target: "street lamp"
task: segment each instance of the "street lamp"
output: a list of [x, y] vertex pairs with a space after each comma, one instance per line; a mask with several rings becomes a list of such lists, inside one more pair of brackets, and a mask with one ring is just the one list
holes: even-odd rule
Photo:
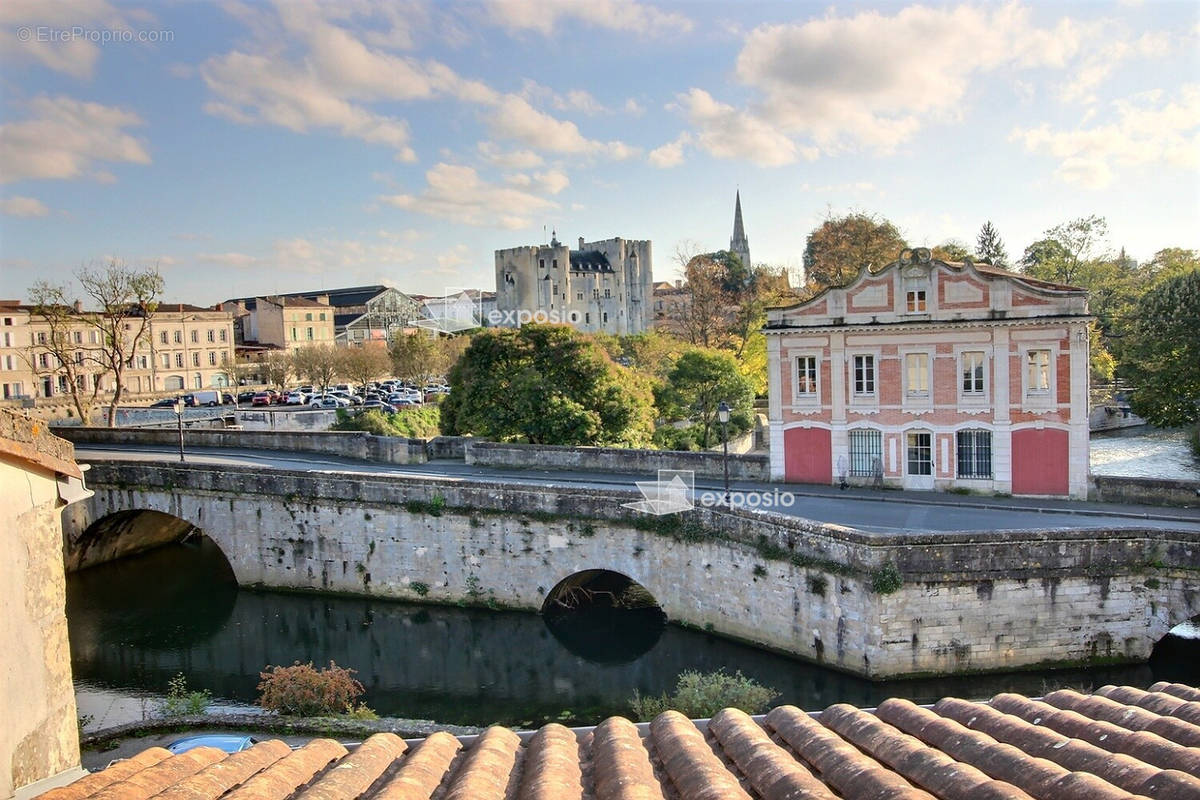
[[183, 421], [184, 405], [182, 397], [176, 397], [174, 402], [173, 409], [177, 416], [179, 448], [179, 453], [180, 461], [184, 462], [184, 434]]
[[721, 401], [718, 406], [718, 418], [722, 427], [723, 451], [724, 489], [725, 504], [728, 509], [730, 502], [728, 456], [728, 447], [727, 426], [730, 416], [730, 407], [726, 401]]

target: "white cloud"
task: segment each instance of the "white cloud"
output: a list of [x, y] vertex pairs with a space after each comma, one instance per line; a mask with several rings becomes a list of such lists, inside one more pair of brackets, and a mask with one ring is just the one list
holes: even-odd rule
[[331, 130], [343, 136], [393, 148], [399, 161], [415, 161], [406, 120], [375, 111], [370, 104], [385, 102], [403, 102], [449, 96], [471, 103], [494, 104], [500, 95], [481, 82], [463, 78], [442, 63], [396, 54], [388, 50], [412, 45], [412, 33], [404, 9], [361, 3], [317, 3], [296, 1], [276, 3], [274, 11], [234, 4], [228, 8], [251, 28], [255, 39], [247, 47], [208, 59], [199, 70], [214, 98], [204, 106], [207, 112], [241, 124], [271, 124], [302, 133], [312, 130]]
[[1106, 115], [1107, 122], [1088, 128], [1083, 127], [1084, 123], [1072, 130], [1054, 130], [1046, 123], [1036, 127], [1013, 129], [1009, 139], [1022, 143], [1027, 151], [1051, 156], [1061, 161], [1055, 174], [1060, 180], [1094, 190], [1110, 185], [1119, 167], [1155, 164], [1195, 170], [1200, 164], [1200, 85], [1190, 84], [1182, 87], [1177, 96], [1168, 98], [1162, 91], [1147, 92], [1112, 104], [1115, 113]]
[[1093, 90], [1102, 85], [1122, 60], [1129, 58], [1143, 58], [1162, 55], [1170, 51], [1174, 43], [1174, 37], [1166, 33], [1146, 33], [1132, 41], [1120, 38], [1121, 28], [1112, 31], [1105, 44], [1088, 50], [1081, 59], [1081, 63], [1072, 70], [1072, 77], [1060, 88], [1060, 96], [1066, 102], [1096, 102]]
[[584, 137], [574, 123], [556, 118], [533, 108], [527, 100], [515, 94], [510, 94], [503, 97], [487, 118], [494, 136], [519, 141], [530, 147], [553, 152], [581, 155], [599, 155], [618, 160], [629, 158], [636, 154], [637, 150], [619, 141], [603, 142]]
[[409, 194], [382, 196], [380, 200], [395, 207], [453, 221], [462, 224], [516, 229], [531, 226], [532, 215], [557, 207], [556, 203], [537, 193], [519, 188], [488, 183], [471, 167], [439, 163], [426, 172], [427, 185], [419, 195]]
[[[697, 145], [715, 156], [748, 159], [767, 165], [843, 152], [891, 153], [930, 121], [953, 121], [961, 118], [971, 83], [982, 75], [1004, 71], [1010, 76], [1022, 69], [1066, 67], [1092, 51], [1106, 26], [1099, 23], [1080, 23], [1064, 18], [1047, 27], [1034, 23], [1031, 8], [1012, 1], [1002, 5], [906, 6], [890, 14], [872, 10], [841, 17], [832, 9], [825, 16], [799, 23], [762, 25], [747, 34], [734, 71], [739, 81], [756, 93], [753, 101], [740, 109], [725, 105], [698, 87], [681, 96], [677, 106], [686, 110], [694, 125]], [[1079, 79], [1083, 84], [1103, 79], [1091, 71]], [[1151, 48], [1150, 39], [1137, 47]]]
[[634, 0], [488, 0], [487, 5], [493, 21], [512, 31], [532, 30], [545, 35], [551, 35], [560, 21], [573, 18], [594, 26], [612, 30], [627, 31], [642, 35], [676, 34], [690, 31], [693, 26], [692, 21], [682, 14], [665, 12]]
[[138, 114], [118, 108], [76, 100], [63, 96], [54, 97], [40, 96], [29, 103], [32, 118], [0, 125], [0, 182], [12, 182], [27, 179], [67, 179], [87, 176], [105, 182], [116, 178], [97, 167], [97, 162], [149, 164], [151, 160], [143, 141], [125, 133], [124, 128], [143, 124]]
[[11, 196], [0, 200], [0, 213], [10, 216], [26, 218], [31, 217], [41, 217], [49, 214], [50, 209], [37, 199], [23, 196]]
[[717, 101], [708, 93], [700, 89], [693, 89], [678, 99], [696, 129], [695, 140], [697, 145], [715, 157], [730, 159], [745, 159], [762, 166], [777, 166], [793, 162], [796, 157], [796, 147], [792, 140], [764, 120]]
[[568, 187], [570, 182], [567, 175], [560, 170], [555, 169], [533, 175], [535, 184], [540, 188], [552, 194], [558, 194]]
[[201, 262], [240, 268], [253, 266], [259, 263], [260, 259], [254, 256], [238, 252], [225, 252], [223, 253], [205, 253], [197, 254], [196, 259]]
[[691, 142], [691, 135], [685, 132], [674, 140], [652, 150], [648, 155], [648, 160], [651, 165], [660, 168], [670, 168], [682, 164], [684, 160], [684, 147]]
[[[121, 12], [103, 0], [56, 0], [50, 3], [43, 0], [6, 0], [0, 6], [0, 35], [6, 44], [0, 51], [9, 57], [37, 62], [50, 69], [81, 79], [91, 78], [100, 55], [100, 46], [86, 38], [70, 36], [70, 31], [77, 27], [92, 30], [129, 30], [129, 26]], [[28, 38], [17, 33], [22, 29], [31, 32]]]
[[477, 144], [477, 149], [481, 158], [488, 163], [499, 167], [511, 169], [529, 169], [540, 166], [544, 163], [541, 156], [530, 150], [503, 151], [496, 143], [488, 141], [482, 141]]

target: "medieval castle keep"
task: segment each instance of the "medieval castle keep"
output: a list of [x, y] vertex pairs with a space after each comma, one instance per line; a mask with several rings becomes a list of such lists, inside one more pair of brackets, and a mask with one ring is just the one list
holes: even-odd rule
[[527, 246], [495, 251], [497, 305], [488, 324], [511, 326], [533, 321], [567, 323], [584, 332], [604, 332], [614, 334], [637, 334], [651, 329], [653, 322], [652, 299], [652, 254], [650, 240], [627, 240], [619, 237], [588, 243], [580, 237], [577, 250], [573, 250], [553, 237], [549, 245]]

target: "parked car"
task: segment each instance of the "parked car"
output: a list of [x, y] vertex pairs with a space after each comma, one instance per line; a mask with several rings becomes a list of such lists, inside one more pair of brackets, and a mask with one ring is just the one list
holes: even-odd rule
[[219, 405], [224, 401], [220, 392], [209, 390], [198, 390], [194, 392], [184, 395], [184, 401], [185, 405], [191, 407], [210, 406], [210, 407]]
[[349, 407], [351, 403], [347, 400], [333, 395], [321, 395], [323, 396], [314, 397], [310, 403], [310, 407], [324, 409], [333, 409]]
[[431, 383], [426, 385], [424, 388], [425, 393], [430, 394], [447, 394], [450, 390], [448, 386], [444, 384]]
[[226, 393], [222, 393], [222, 404], [234, 404], [236, 403], [235, 399], [232, 394]]
[[376, 399], [369, 399], [363, 403], [362, 408], [364, 411], [371, 410], [378, 410], [389, 414], [396, 413], [396, 407], [386, 402]]
[[300, 391], [292, 391], [287, 394], [285, 398], [285, 404], [290, 406], [293, 405], [303, 405], [307, 402], [308, 396], [304, 393]]
[[355, 395], [341, 390], [336, 390], [328, 393], [328, 394], [345, 400], [352, 405], [361, 405], [362, 399]]
[[237, 403], [251, 403], [257, 391], [243, 391], [238, 393], [237, 398], [236, 396]]
[[266, 391], [255, 392], [252, 398], [251, 405], [254, 406], [267, 406], [271, 405], [272, 401], [271, 393]]
[[173, 408], [177, 398], [165, 398], [154, 402], [148, 407], [153, 408]]
[[420, 404], [419, 402], [409, 397], [405, 396], [394, 395], [389, 401], [390, 404], [397, 408], [406, 407], [414, 407]]
[[248, 749], [259, 741], [252, 736], [208, 734], [186, 737], [175, 741], [169, 744], [166, 749], [173, 754], [180, 754], [199, 747], [212, 747], [228, 753], [237, 753]]

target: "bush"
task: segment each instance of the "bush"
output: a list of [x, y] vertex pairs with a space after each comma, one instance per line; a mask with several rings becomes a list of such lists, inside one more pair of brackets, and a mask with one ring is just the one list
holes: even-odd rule
[[776, 690], [762, 685], [738, 671], [731, 676], [722, 669], [712, 673], [702, 673], [688, 670], [679, 674], [675, 694], [655, 697], [643, 697], [636, 690], [630, 704], [634, 714], [640, 721], [649, 721], [666, 710], [676, 710], [691, 719], [709, 718], [723, 708], [734, 707], [751, 714], [759, 713], [766, 710], [769, 704], [778, 694]]
[[871, 576], [872, 588], [877, 594], [884, 595], [893, 593], [903, 587], [903, 578], [895, 564], [889, 561], [873, 572]]
[[440, 410], [436, 403], [422, 406], [404, 407], [394, 414], [386, 414], [374, 408], [358, 414], [351, 414], [339, 408], [337, 421], [329, 429], [340, 431], [361, 431], [380, 436], [390, 436], [410, 438], [429, 438], [439, 434]]
[[168, 693], [161, 709], [163, 716], [173, 716], [196, 715], [205, 713], [212, 700], [212, 694], [207, 691], [189, 691], [185, 676], [181, 672], [168, 682]]
[[285, 715], [310, 716], [324, 716], [354, 712], [354, 700], [364, 692], [362, 684], [353, 678], [354, 670], [338, 667], [332, 660], [328, 668], [320, 670], [315, 669], [312, 663], [302, 664], [296, 662], [290, 667], [270, 666], [260, 674], [261, 681], [257, 687], [260, 693], [259, 704], [263, 709]]

